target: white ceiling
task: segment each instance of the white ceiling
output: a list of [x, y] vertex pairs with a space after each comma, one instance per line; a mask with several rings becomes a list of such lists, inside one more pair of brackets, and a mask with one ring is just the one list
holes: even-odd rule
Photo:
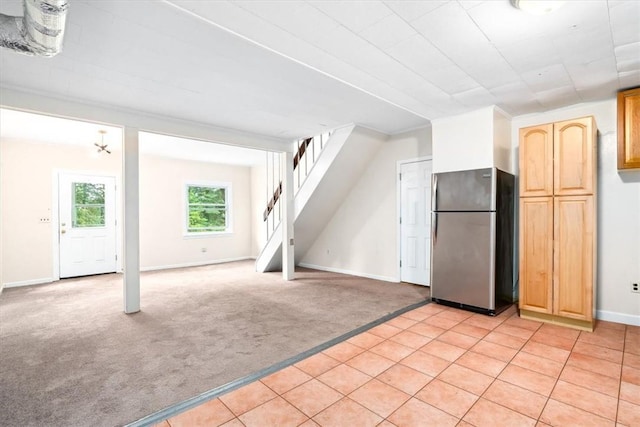
[[[619, 89], [640, 85], [640, 2], [609, 0], [566, 1], [562, 8], [546, 16], [528, 15], [512, 7], [509, 0], [284, 1], [71, 1], [63, 53], [53, 58], [33, 58], [0, 49], [0, 85], [85, 101], [290, 139], [315, 134], [327, 128], [353, 122], [391, 134], [428, 124], [430, 120], [494, 104], [513, 116], [590, 101], [612, 98]], [[3, 0], [0, 4], [1, 13], [21, 14], [20, 0]]]
[[[61, 118], [6, 109], [0, 109], [0, 140], [8, 139], [46, 144], [65, 144], [86, 147], [88, 152], [95, 150], [94, 143], [103, 143], [102, 136], [99, 132], [105, 131], [104, 142], [112, 152], [120, 152], [122, 145], [122, 128], [99, 124]], [[140, 153], [149, 154], [171, 158], [232, 165], [247, 166], [265, 165], [267, 155], [263, 151], [215, 143], [205, 142], [146, 132], [140, 132], [139, 141]]]

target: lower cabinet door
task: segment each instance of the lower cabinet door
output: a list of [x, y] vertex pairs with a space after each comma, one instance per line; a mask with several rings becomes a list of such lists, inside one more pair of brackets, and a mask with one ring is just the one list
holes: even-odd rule
[[555, 198], [554, 207], [554, 314], [565, 317], [580, 320], [591, 321], [593, 317], [594, 225], [593, 196], [561, 196]]
[[520, 199], [520, 279], [519, 308], [552, 315], [553, 311], [553, 220], [553, 197], [527, 197]]

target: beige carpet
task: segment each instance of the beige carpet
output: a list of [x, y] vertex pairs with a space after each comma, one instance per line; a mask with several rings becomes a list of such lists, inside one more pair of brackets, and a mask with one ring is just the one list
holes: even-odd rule
[[405, 284], [397, 284], [310, 270], [301, 270], [294, 282], [283, 282], [279, 273], [255, 274], [252, 261], [142, 274], [142, 312], [126, 316], [122, 311], [122, 279], [120, 275], [107, 275], [65, 280], [48, 285], [6, 289], [0, 296], [0, 426], [111, 426], [124, 424], [279, 362], [404, 307], [428, 298], [429, 288]]

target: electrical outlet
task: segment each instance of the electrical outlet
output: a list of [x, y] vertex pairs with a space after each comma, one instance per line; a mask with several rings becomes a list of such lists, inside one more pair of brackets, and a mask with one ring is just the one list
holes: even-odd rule
[[640, 293], [640, 284], [638, 283], [632, 283], [631, 286], [631, 292], [638, 293]]

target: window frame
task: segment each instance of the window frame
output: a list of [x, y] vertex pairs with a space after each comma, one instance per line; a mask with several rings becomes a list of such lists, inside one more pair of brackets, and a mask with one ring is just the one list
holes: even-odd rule
[[[183, 216], [182, 223], [183, 237], [190, 238], [213, 237], [233, 234], [232, 219], [232, 206], [233, 202], [232, 195], [232, 183], [219, 181], [186, 181], [183, 186]], [[222, 188], [225, 190], [225, 214], [226, 226], [225, 230], [219, 231], [189, 231], [189, 213], [190, 209], [189, 196], [189, 187], [204, 187], [217, 189]]]
[[[104, 183], [84, 182], [77, 182], [71, 182], [72, 186], [71, 195], [71, 229], [91, 229], [106, 228], [106, 186]], [[76, 194], [76, 186], [79, 185], [88, 185], [86, 184], [94, 186], [102, 186], [102, 203], [77, 203]], [[101, 217], [102, 223], [98, 224], [80, 225], [77, 220], [78, 216], [78, 207], [81, 207], [88, 208], [102, 208]]]

